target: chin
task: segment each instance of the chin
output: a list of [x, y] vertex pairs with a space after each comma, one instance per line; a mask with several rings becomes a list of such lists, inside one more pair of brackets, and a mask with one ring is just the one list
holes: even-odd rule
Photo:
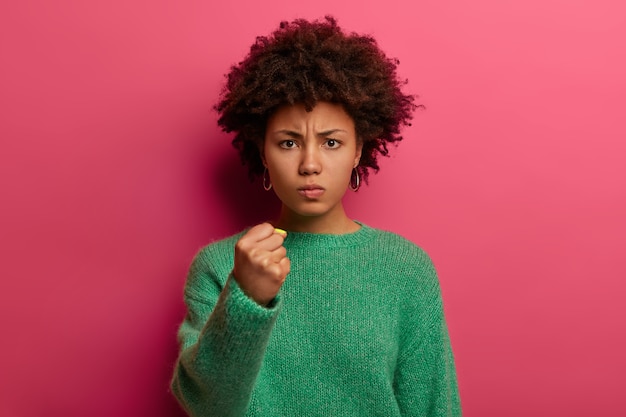
[[302, 217], [319, 217], [323, 216], [329, 212], [326, 210], [300, 210], [294, 211], [292, 210], [294, 214], [295, 214]]
[[294, 214], [298, 216], [305, 217], [319, 217], [324, 215], [331, 211], [328, 207], [319, 203], [314, 203], [312, 202], [307, 204], [303, 207], [302, 205], [294, 206], [287, 206], [288, 210]]

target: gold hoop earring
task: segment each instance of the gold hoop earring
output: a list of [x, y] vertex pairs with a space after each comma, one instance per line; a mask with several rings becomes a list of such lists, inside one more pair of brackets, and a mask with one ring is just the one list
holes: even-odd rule
[[360, 185], [360, 177], [357, 168], [353, 168], [350, 179], [349, 187], [351, 191], [355, 192], [359, 189]]
[[268, 191], [272, 189], [272, 184], [267, 175], [268, 170], [267, 169], [265, 166], [262, 178], [263, 187], [265, 191]]

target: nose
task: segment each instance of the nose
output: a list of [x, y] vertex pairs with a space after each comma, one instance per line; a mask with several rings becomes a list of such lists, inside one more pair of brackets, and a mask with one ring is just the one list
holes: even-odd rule
[[307, 175], [320, 174], [321, 170], [321, 165], [319, 151], [315, 146], [306, 146], [303, 151], [302, 158], [300, 163], [299, 170], [300, 175]]

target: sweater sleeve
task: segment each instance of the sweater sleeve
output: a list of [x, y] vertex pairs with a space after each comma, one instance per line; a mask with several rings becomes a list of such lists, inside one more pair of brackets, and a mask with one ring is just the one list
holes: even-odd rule
[[245, 415], [262, 362], [270, 335], [281, 305], [280, 299], [276, 298], [269, 308], [260, 306], [244, 294], [231, 274], [222, 271], [223, 277], [214, 268], [210, 254], [200, 252], [191, 266], [185, 289], [186, 316], [179, 330], [180, 353], [176, 364], [171, 386], [173, 393], [190, 416], [241, 416]]
[[394, 386], [399, 407], [403, 416], [458, 417], [462, 415], [453, 355], [444, 315], [443, 306], [438, 279], [432, 263], [426, 254], [422, 254], [425, 259], [418, 271], [419, 296], [410, 297], [411, 300], [421, 300], [416, 303], [409, 301], [407, 317], [411, 318], [405, 332], [406, 336], [399, 355], [394, 380]]

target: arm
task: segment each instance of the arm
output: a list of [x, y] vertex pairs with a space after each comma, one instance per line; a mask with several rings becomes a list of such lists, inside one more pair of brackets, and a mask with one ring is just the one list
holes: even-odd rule
[[405, 332], [406, 338], [402, 345], [395, 374], [394, 385], [399, 406], [403, 416], [457, 417], [462, 415], [458, 390], [454, 360], [446, 325], [438, 279], [431, 261], [428, 259], [419, 270], [419, 282], [425, 285], [420, 285], [420, 295], [410, 299], [421, 301], [409, 304], [405, 317], [409, 318]]
[[268, 341], [280, 307], [278, 292], [289, 270], [289, 263], [283, 245], [284, 233], [276, 233], [270, 224], [262, 224], [251, 229], [236, 242], [233, 262], [231, 241], [211, 246], [199, 254], [192, 264], [185, 289], [185, 301], [187, 305], [187, 314], [178, 334], [181, 350], [172, 382], [172, 391], [186, 411], [192, 416], [216, 415], [225, 416], [241, 416], [246, 413], [255, 383], [262, 364]]
[[262, 307], [247, 297], [241, 290], [231, 274], [219, 295], [212, 311], [210, 302], [198, 298], [190, 289], [185, 296], [188, 312], [179, 330], [179, 338], [181, 349], [172, 382], [172, 391], [180, 403], [190, 416], [243, 416], [247, 410], [252, 390], [261, 366], [267, 344], [280, 307], [280, 300], [276, 300], [271, 308]]
[[456, 417], [461, 415], [461, 410], [455, 371], [454, 360], [450, 346], [446, 325], [442, 318], [439, 322], [433, 325], [423, 341], [418, 342], [400, 357], [397, 368], [394, 382], [398, 403], [403, 416]]

